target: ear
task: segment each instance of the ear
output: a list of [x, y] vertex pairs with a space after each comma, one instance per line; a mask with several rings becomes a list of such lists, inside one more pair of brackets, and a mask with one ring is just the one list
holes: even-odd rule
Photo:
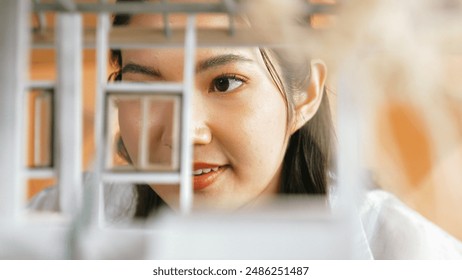
[[310, 67], [310, 78], [308, 88], [304, 91], [295, 94], [294, 99], [294, 118], [293, 118], [291, 134], [295, 132], [299, 129], [313, 117], [316, 113], [322, 101], [327, 73], [327, 68], [323, 61], [319, 60], [312, 60]]

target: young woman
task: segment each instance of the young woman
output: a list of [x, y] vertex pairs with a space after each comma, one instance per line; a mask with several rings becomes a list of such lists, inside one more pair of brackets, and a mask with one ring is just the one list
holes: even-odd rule
[[[194, 148], [193, 165], [194, 207], [232, 211], [246, 207], [263, 199], [281, 194], [329, 194], [330, 174], [334, 173], [331, 159], [333, 154], [333, 131], [325, 85], [327, 72], [326, 67], [321, 61], [287, 56], [280, 50], [256, 48], [214, 48], [197, 50], [192, 127]], [[361, 210], [363, 225], [362, 231], [367, 238], [367, 246], [371, 251], [374, 258], [403, 258], [407, 259], [436, 258], [462, 258], [462, 244], [387, 193], [380, 191], [372, 191], [367, 195]], [[130, 50], [111, 50], [111, 57], [116, 69], [111, 78], [117, 81], [148, 82], [162, 81], [175, 82], [182, 81], [184, 55], [182, 49], [162, 49]], [[179, 187], [153, 184], [138, 185], [135, 192], [125, 186], [111, 187], [106, 199], [111, 208], [107, 212], [112, 218], [125, 217], [146, 217], [162, 205], [174, 209], [178, 209]], [[171, 161], [172, 135], [172, 108], [170, 103], [159, 102], [152, 111], [148, 128], [151, 138], [149, 159], [160, 162]], [[140, 126], [139, 102], [118, 100], [119, 123], [121, 139], [119, 143], [120, 153], [136, 167], [137, 163]], [[127, 25], [162, 28], [163, 21], [161, 16], [151, 15], [116, 15], [113, 22], [115, 26]], [[57, 192], [55, 188], [42, 193], [32, 201], [31, 208], [46, 210], [57, 209]], [[197, 27], [204, 29], [228, 26], [228, 19], [223, 15], [197, 15]], [[172, 15], [169, 19], [173, 26], [184, 27], [185, 15]]]
[[[285, 58], [282, 54], [270, 49], [256, 48], [222, 48], [198, 49], [196, 59], [197, 68], [195, 93], [193, 97], [193, 141], [194, 145], [193, 168], [194, 195], [195, 205], [199, 207], [206, 205], [222, 209], [237, 209], [255, 201], [260, 197], [278, 193], [325, 194], [328, 188], [328, 176], [332, 146], [332, 125], [328, 100], [325, 91], [326, 67], [321, 61], [303, 59], [296, 63]], [[111, 54], [116, 71], [113, 75], [116, 80], [140, 82], [161, 81], [177, 82], [182, 80], [184, 58], [182, 49], [150, 49], [146, 50], [113, 50]], [[126, 149], [126, 155], [136, 166], [139, 138], [139, 103], [126, 101], [118, 101], [121, 147]], [[138, 204], [136, 216], [143, 216], [164, 202], [175, 209], [178, 205], [179, 189], [171, 186], [141, 185], [138, 189]], [[153, 15], [115, 15], [114, 25], [146, 26], [162, 28], [162, 17]], [[228, 25], [227, 16], [209, 15], [198, 15], [196, 27], [205, 29]], [[151, 123], [151, 135], [171, 135], [171, 129], [168, 120], [163, 126]], [[170, 20], [173, 26], [184, 25], [185, 15], [171, 15]], [[157, 108], [154, 119], [167, 119]], [[155, 145], [171, 148], [171, 143], [166, 140]]]

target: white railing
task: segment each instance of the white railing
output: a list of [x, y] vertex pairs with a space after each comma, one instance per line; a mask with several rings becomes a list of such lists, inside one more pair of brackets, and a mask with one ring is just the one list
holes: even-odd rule
[[[257, 217], [252, 220], [230, 220], [225, 223], [215, 216], [203, 217], [201, 221], [187, 218], [193, 204], [191, 126], [196, 47], [228, 44], [245, 46], [278, 43], [263, 40], [243, 31], [236, 30], [230, 15], [230, 32], [197, 40], [201, 35], [195, 24], [195, 14], [201, 12], [219, 12], [233, 14], [237, 12], [238, 7], [234, 1], [225, 1], [221, 3], [192, 5], [188, 4], [161, 3], [109, 4], [102, 1], [91, 4], [75, 3], [71, 0], [48, 3], [26, 0], [5, 0], [0, 10], [1, 60], [0, 82], [2, 89], [0, 96], [0, 180], [0, 226], [1, 258], [182, 258], [193, 258], [199, 248], [205, 249], [199, 257], [221, 258], [226, 257], [273, 258], [302, 258], [306, 257], [331, 258], [352, 257], [344, 235], [335, 234], [345, 229], [337, 218], [324, 214], [278, 220], [267, 223]], [[138, 172], [134, 171], [114, 171], [107, 167], [106, 162], [109, 133], [107, 121], [108, 98], [113, 94], [122, 95], [129, 92], [151, 96], [170, 93], [181, 98], [180, 117], [174, 118], [180, 128], [179, 169], [175, 171]], [[123, 43], [118, 34], [111, 34], [109, 12], [160, 13], [166, 17], [170, 12], [188, 12], [187, 27], [181, 38], [175, 39], [170, 27], [166, 23], [162, 36], [169, 39], [159, 43], [175, 42], [172, 46], [185, 48], [183, 83], [107, 83], [107, 55], [110, 47], [154, 47], [149, 38]], [[180, 185], [180, 209], [184, 216], [158, 221], [155, 232], [144, 227], [112, 228], [105, 223], [103, 194], [106, 182], [137, 183], [145, 181]], [[53, 164], [44, 168], [27, 167], [25, 163], [26, 95], [30, 89], [46, 90], [52, 92], [54, 126], [52, 155]], [[83, 47], [96, 47], [97, 67], [95, 114], [95, 160], [92, 177], [84, 185], [82, 180], [82, 52]], [[57, 177], [61, 213], [42, 216], [31, 215], [23, 216], [27, 179]], [[29, 46], [40, 48], [56, 48], [58, 73], [56, 81], [27, 81], [26, 74]], [[28, 19], [32, 10], [36, 12], [54, 11], [57, 15], [56, 28], [50, 31], [41, 16], [41, 37], [33, 36], [32, 43], [28, 42], [30, 25]], [[97, 31], [92, 31], [97, 40], [88, 39], [82, 27], [82, 13], [98, 13]], [[317, 244], [307, 243], [297, 247], [297, 240], [321, 237], [324, 244], [330, 243], [338, 249], [337, 253], [326, 251]], [[213, 235], [213, 225], [204, 221], [215, 222], [223, 228], [212, 239], [209, 248], [202, 247], [204, 241], [196, 242], [201, 234], [209, 233]], [[279, 245], [272, 249], [269, 245], [281, 234], [289, 234], [285, 246]], [[183, 250], [174, 255], [167, 247], [179, 242]], [[328, 222], [331, 235], [319, 230], [319, 225]], [[251, 233], [234, 229], [232, 225], [253, 229]], [[249, 243], [258, 239], [256, 247], [252, 248]], [[139, 151], [146, 155], [147, 144]], [[184, 234], [171, 236], [171, 231]], [[298, 226], [301, 220], [306, 222], [303, 227]], [[231, 248], [229, 256], [223, 253]], [[349, 168], [341, 163], [340, 168]]]

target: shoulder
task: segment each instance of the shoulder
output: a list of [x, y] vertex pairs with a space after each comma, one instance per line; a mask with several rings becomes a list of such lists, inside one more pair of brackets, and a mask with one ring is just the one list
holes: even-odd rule
[[59, 193], [57, 188], [55, 187], [49, 187], [39, 192], [34, 196], [32, 198], [29, 202], [27, 206], [28, 210], [39, 211], [46, 211], [55, 212], [59, 211]]
[[375, 259], [462, 259], [462, 242], [450, 235], [415, 211], [411, 209], [390, 193], [380, 190], [375, 190], [367, 193], [361, 211], [361, 217], [364, 229], [370, 244], [371, 249]]
[[[106, 222], [110, 224], [130, 221], [134, 216], [136, 210], [137, 194], [135, 187], [129, 184], [112, 183], [114, 184], [109, 184], [103, 187], [102, 198], [101, 202], [104, 204], [104, 213]], [[27, 206], [28, 210], [32, 211], [49, 212], [60, 212], [59, 197], [59, 188], [55, 186], [44, 189], [36, 194], [29, 202]], [[87, 182], [84, 179], [84, 184]]]
[[135, 214], [138, 195], [135, 186], [130, 184], [122, 183], [110, 184], [104, 187], [103, 197], [104, 199], [104, 205], [106, 221], [111, 224], [113, 223], [130, 222], [133, 218]]

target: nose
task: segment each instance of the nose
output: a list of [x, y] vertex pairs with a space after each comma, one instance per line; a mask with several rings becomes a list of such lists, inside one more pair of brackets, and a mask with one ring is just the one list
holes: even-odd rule
[[211, 142], [212, 136], [209, 128], [205, 126], [194, 126], [193, 137], [193, 144], [196, 145], [205, 145]]
[[208, 115], [206, 109], [207, 107], [200, 93], [195, 92], [193, 100], [193, 118], [192, 123], [193, 133], [192, 131], [193, 137], [193, 145], [205, 145], [211, 142], [212, 138], [212, 134], [211, 130], [209, 126], [209, 121], [207, 115]]

